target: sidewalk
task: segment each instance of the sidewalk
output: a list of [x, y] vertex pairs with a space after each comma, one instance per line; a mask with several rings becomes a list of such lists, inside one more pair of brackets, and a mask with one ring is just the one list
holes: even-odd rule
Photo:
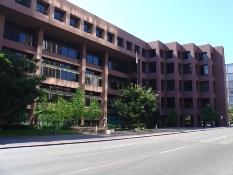
[[[28, 147], [49, 146], [59, 145], [74, 144], [88, 143], [95, 142], [111, 141], [118, 140], [132, 139], [137, 138], [150, 137], [168, 135], [183, 133], [196, 132], [205, 131], [211, 129], [209, 128], [195, 128], [189, 129], [185, 128], [187, 129], [160, 129], [156, 130], [137, 131], [139, 132], [131, 131], [114, 131], [116, 132], [110, 135], [100, 134], [90, 134], [68, 135], [47, 136], [27, 137], [5, 138], [0, 138], [0, 149], [22, 148]], [[213, 129], [217, 129], [215, 128], [210, 128]]]

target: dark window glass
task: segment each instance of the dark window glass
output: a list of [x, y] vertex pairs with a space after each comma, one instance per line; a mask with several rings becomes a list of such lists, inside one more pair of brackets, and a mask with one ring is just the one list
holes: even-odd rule
[[142, 49], [142, 56], [146, 58], [147, 56], [147, 52], [143, 47]]
[[151, 73], [157, 72], [156, 71], [156, 62], [150, 62], [152, 63], [148, 63], [148, 72]]
[[76, 50], [74, 45], [73, 47], [73, 45], [69, 43], [64, 44], [60, 41], [56, 41], [51, 39], [44, 38], [46, 39], [43, 42], [43, 49], [47, 51], [51, 52], [67, 57], [75, 59], [79, 58], [79, 53], [77, 49]]
[[4, 30], [4, 38], [23, 44], [30, 46], [34, 46], [34, 37], [32, 33], [34, 32], [29, 29], [24, 28], [26, 27], [22, 27], [18, 25], [8, 22], [6, 22]]
[[201, 65], [200, 68], [200, 75], [208, 75], [208, 65], [206, 63], [205, 65]]
[[140, 47], [136, 45], [135, 46], [135, 53], [140, 54]]
[[192, 67], [191, 63], [187, 64], [183, 64], [183, 74], [191, 74], [192, 72]]
[[175, 108], [175, 98], [173, 97], [169, 97], [171, 98], [166, 98], [167, 108]]
[[74, 16], [70, 16], [70, 26], [72, 26], [78, 28], [79, 27], [79, 23], [80, 19]]
[[37, 1], [36, 10], [37, 11], [46, 15], [48, 14], [48, 9], [49, 5], [41, 1]]
[[84, 29], [83, 30], [88, 33], [92, 33], [92, 24], [89, 23], [85, 21], [84, 24]]
[[184, 108], [193, 108], [193, 99], [191, 98], [185, 98], [184, 101]]
[[123, 78], [112, 76], [110, 74], [109, 78], [108, 83], [109, 88], [117, 90], [121, 89], [127, 86], [128, 84], [128, 80]]
[[199, 61], [201, 61], [208, 60], [208, 56], [207, 52], [200, 52], [202, 53], [197, 53], [197, 57]]
[[166, 63], [166, 74], [169, 74], [174, 73], [174, 63]]
[[184, 81], [184, 91], [192, 91], [192, 81], [190, 80], [188, 81]]
[[109, 60], [109, 64], [108, 62], [109, 67], [107, 67], [111, 70], [114, 70], [125, 73], [129, 73], [129, 64], [125, 62], [120, 61], [119, 59], [110, 57]]
[[169, 51], [165, 51], [165, 57], [166, 59], [173, 58], [173, 50], [167, 50]]
[[148, 54], [149, 58], [156, 57], [156, 49], [150, 49], [148, 52]]
[[132, 51], [132, 43], [128, 41], [126, 41], [126, 49], [130, 51]]
[[153, 88], [152, 89], [152, 90], [156, 90], [156, 79], [153, 79], [149, 80], [148, 84], [149, 82], [149, 87]]
[[114, 43], [114, 36], [115, 38], [114, 34], [113, 34], [109, 32], [107, 34], [107, 41], [111, 42], [109, 43]]
[[124, 39], [123, 39], [119, 37], [117, 37], [117, 42], [118, 46], [124, 48]]
[[96, 36], [100, 38], [103, 38], [104, 36], [104, 30], [98, 27], [96, 27]]
[[178, 52], [178, 58], [183, 59], [183, 60], [190, 59], [191, 58], [191, 54], [190, 51], [186, 51], [184, 52]]
[[200, 91], [203, 92], [208, 92], [209, 90], [209, 82], [207, 81], [200, 81]]
[[88, 64], [93, 64], [98, 66], [102, 66], [102, 62], [101, 58], [97, 55], [92, 53], [88, 53], [87, 56], [86, 60]]
[[31, 1], [32, 0], [16, 0], [14, 1], [24, 6], [29, 7], [30, 7]]
[[162, 50], [160, 50], [160, 57], [163, 58], [164, 58], [164, 51]]
[[175, 90], [175, 81], [173, 80], [167, 80], [166, 83], [166, 89], [167, 91], [171, 91]]
[[55, 9], [54, 14], [54, 19], [61, 21], [64, 21], [65, 13], [64, 11], [57, 9]]

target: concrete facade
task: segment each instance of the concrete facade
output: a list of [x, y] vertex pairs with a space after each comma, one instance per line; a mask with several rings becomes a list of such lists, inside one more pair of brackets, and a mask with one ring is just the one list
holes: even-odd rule
[[226, 73], [227, 89], [227, 94], [228, 104], [228, 108], [232, 108], [233, 106], [233, 63], [229, 64], [226, 64]]
[[[226, 109], [227, 104], [226, 99], [224, 49], [223, 47], [212, 47], [210, 44], [198, 46], [192, 43], [183, 45], [175, 42], [165, 44], [159, 41], [155, 41], [148, 43], [107, 22], [92, 14], [64, 0], [8, 0], [6, 1], [0, 1], [0, 48], [13, 51], [27, 54], [37, 61], [39, 67], [37, 74], [46, 75], [48, 78], [43, 82], [49, 93], [53, 95], [60, 94], [67, 95], [71, 95], [74, 90], [79, 87], [86, 91], [86, 99], [96, 97], [102, 103], [102, 117], [99, 123], [104, 127], [107, 123], [107, 115], [111, 116], [111, 111], [108, 107], [108, 101], [117, 96], [121, 87], [127, 84], [139, 82], [142, 86], [151, 87], [158, 93], [161, 101], [160, 106], [160, 112], [161, 118], [166, 118], [170, 109], [175, 109], [177, 116], [177, 126], [196, 126], [200, 125], [200, 110], [205, 104], [210, 104], [218, 111], [219, 123], [227, 124]], [[135, 53], [137, 52], [139, 60], [139, 65], [135, 64]], [[17, 29], [16, 34], [12, 35], [13, 30]]]

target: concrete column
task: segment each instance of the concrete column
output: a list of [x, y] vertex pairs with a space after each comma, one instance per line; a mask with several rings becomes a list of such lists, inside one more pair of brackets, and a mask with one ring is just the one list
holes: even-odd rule
[[5, 16], [2, 14], [0, 14], [0, 50], [2, 50], [3, 44], [3, 40], [4, 30], [5, 20]]
[[87, 56], [86, 49], [86, 44], [83, 44], [81, 52], [81, 61], [80, 72], [80, 76], [79, 80], [80, 86], [82, 90], [85, 90], [85, 79], [86, 63], [86, 54]]
[[106, 127], [107, 123], [107, 103], [108, 87], [108, 59], [109, 55], [107, 51], [104, 56], [104, 61], [102, 75], [102, 115], [99, 123], [100, 127]]
[[37, 75], [40, 75], [41, 73], [41, 69], [42, 53], [43, 44], [44, 34], [44, 30], [43, 28], [39, 28], [37, 32], [36, 41], [36, 53], [34, 57], [36, 61], [37, 59], [37, 62], [38, 60], [37, 65], [39, 68], [36, 72]]

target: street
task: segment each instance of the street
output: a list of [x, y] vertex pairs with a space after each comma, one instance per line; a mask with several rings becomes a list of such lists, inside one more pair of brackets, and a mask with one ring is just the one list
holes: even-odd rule
[[91, 143], [86, 143], [67, 145], [61, 145], [40, 147], [24, 148], [4, 149], [0, 150], [0, 175], [105, 175], [192, 175], [233, 175], [233, 128], [215, 128], [203, 131], [151, 137], [130, 139]]

